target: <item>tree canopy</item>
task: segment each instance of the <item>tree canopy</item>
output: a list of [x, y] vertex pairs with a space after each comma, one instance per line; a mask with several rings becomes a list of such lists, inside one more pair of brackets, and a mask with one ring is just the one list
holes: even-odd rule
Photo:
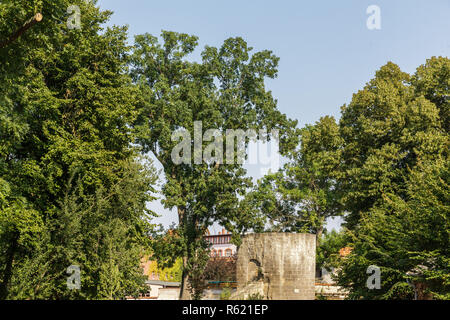
[[[127, 70], [129, 48], [126, 43], [126, 29], [120, 27], [102, 28], [111, 15], [84, 1], [70, 1], [82, 9], [82, 29], [69, 29], [66, 24], [69, 1], [2, 1], [0, 5], [0, 38], [4, 38], [37, 12], [42, 12], [44, 20], [29, 30], [21, 37], [0, 51], [0, 138], [2, 142], [0, 146], [0, 298], [118, 298], [139, 293], [142, 282], [139, 261], [145, 246], [146, 235], [151, 228], [146, 202], [150, 200], [156, 177], [151, 164], [145, 166], [138, 158], [138, 150], [132, 146], [135, 136], [130, 125], [137, 115], [138, 90], [133, 86]], [[81, 270], [81, 290], [70, 291], [66, 286], [66, 269], [71, 265], [79, 265]]]
[[[449, 153], [449, 109], [450, 60], [446, 57], [431, 57], [412, 74], [406, 73], [390, 61], [375, 72], [375, 76], [342, 107], [339, 120], [327, 115], [302, 128], [280, 111], [266, 81], [277, 77], [279, 58], [270, 50], [254, 51], [242, 37], [227, 38], [220, 47], [205, 46], [198, 62], [191, 58], [198, 45], [198, 37], [166, 30], [158, 37], [146, 33], [135, 37], [134, 45], [128, 45], [127, 27], [105, 27], [112, 13], [100, 10], [95, 1], [73, 0], [3, 0], [0, 4], [0, 299], [118, 299], [138, 295], [145, 290], [141, 258], [151, 256], [159, 259], [152, 268], [182, 280], [181, 298], [201, 298], [205, 277], [233, 279], [234, 262], [221, 269], [210, 258], [204, 234], [216, 222], [232, 233], [234, 243], [239, 245], [240, 235], [250, 231], [307, 232], [317, 235], [318, 265], [336, 269], [336, 282], [350, 291], [350, 299], [411, 299], [416, 296], [450, 300]], [[254, 185], [241, 162], [242, 151], [254, 137], [252, 131], [264, 140], [279, 139], [280, 152], [288, 162], [277, 172], [270, 172]], [[156, 214], [147, 208], [148, 202], [156, 199], [157, 172], [150, 154], [163, 166], [164, 180], [161, 194], [165, 208], [177, 210], [178, 224], [165, 233], [158, 232], [151, 219]], [[378, 266], [381, 271], [381, 289], [369, 289], [366, 282], [368, 266]], [[73, 290], [67, 285], [68, 266], [80, 271], [80, 288]], [[326, 231], [327, 219], [341, 216], [345, 223], [340, 233]], [[351, 248], [351, 253], [342, 259], [336, 252], [343, 246]], [[75, 13], [77, 26], [69, 23]]]

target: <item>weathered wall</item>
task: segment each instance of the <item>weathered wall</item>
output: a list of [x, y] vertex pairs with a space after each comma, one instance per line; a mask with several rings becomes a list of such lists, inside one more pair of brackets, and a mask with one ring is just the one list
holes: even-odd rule
[[159, 290], [159, 294], [157, 300], [179, 300], [180, 290], [179, 288], [162, 288], [160, 289]]
[[244, 236], [242, 244], [238, 250], [237, 269], [237, 277], [238, 287], [237, 296], [245, 294], [239, 298], [245, 298], [246, 288], [253, 286], [257, 283], [262, 283], [263, 293], [265, 299], [279, 300], [314, 300], [315, 292], [315, 268], [316, 240], [315, 235], [309, 234], [281, 233], [263, 233], [259, 234], [251, 234]]

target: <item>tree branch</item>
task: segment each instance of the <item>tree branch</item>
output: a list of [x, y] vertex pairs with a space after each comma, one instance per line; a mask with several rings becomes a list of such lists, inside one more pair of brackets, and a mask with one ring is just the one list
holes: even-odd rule
[[21, 36], [29, 29], [37, 23], [43, 20], [43, 16], [41, 13], [38, 13], [30, 19], [19, 29], [16, 32], [9, 36], [7, 40], [0, 42], [0, 49], [1, 49], [7, 46], [16, 40]]

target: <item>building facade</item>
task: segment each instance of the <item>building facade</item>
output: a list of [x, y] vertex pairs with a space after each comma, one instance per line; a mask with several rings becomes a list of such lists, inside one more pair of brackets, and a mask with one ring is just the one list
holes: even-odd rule
[[231, 241], [232, 234], [223, 228], [219, 233], [215, 235], [211, 234], [208, 229], [204, 239], [211, 244], [210, 251], [211, 249], [211, 256], [224, 257], [230, 257], [236, 254], [237, 248]]

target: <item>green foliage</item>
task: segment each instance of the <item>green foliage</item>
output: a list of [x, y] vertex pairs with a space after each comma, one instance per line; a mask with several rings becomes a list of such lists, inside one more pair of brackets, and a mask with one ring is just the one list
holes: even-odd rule
[[426, 63], [418, 68], [410, 81], [415, 88], [417, 95], [423, 95], [428, 100], [435, 104], [439, 111], [439, 116], [441, 123], [441, 127], [448, 133], [450, 130], [450, 103], [448, 93], [450, 85], [450, 60], [439, 57], [433, 57], [428, 59]]
[[[449, 298], [449, 273], [450, 269], [449, 234], [449, 167], [448, 160], [434, 162], [427, 164], [419, 164], [417, 171], [411, 172], [407, 188], [408, 199], [404, 200], [397, 195], [387, 195], [383, 206], [375, 208], [365, 215], [354, 239], [354, 252], [344, 261], [339, 279], [340, 284], [352, 287], [354, 297], [391, 299], [396, 291], [406, 282], [425, 283], [428, 291], [433, 294], [435, 298]], [[367, 267], [372, 264], [381, 267], [382, 285], [381, 290], [368, 290], [363, 282], [355, 281], [356, 277], [361, 277]], [[418, 268], [423, 270], [420, 272], [411, 272]]]
[[[144, 287], [144, 279], [140, 263], [147, 233], [151, 231], [151, 227], [144, 219], [145, 205], [149, 198], [144, 194], [149, 188], [148, 183], [154, 179], [141, 170], [139, 164], [124, 165], [122, 179], [109, 191], [99, 190], [93, 195], [82, 194], [80, 178], [73, 188], [71, 183], [55, 217], [47, 223], [45, 230], [41, 233], [36, 248], [16, 263], [10, 289], [9, 297], [16, 299], [42, 299], [46, 298], [85, 299], [118, 299], [130, 295], [137, 296]], [[66, 286], [67, 275], [64, 270], [71, 265], [79, 265], [81, 269], [81, 291], [69, 291]]]
[[[277, 173], [265, 176], [254, 191], [246, 196], [246, 203], [257, 208], [256, 215], [267, 219], [270, 230], [279, 231], [316, 233], [318, 238], [317, 265], [339, 270], [338, 283], [350, 290], [350, 298], [379, 299], [411, 299], [411, 285], [417, 283], [436, 298], [448, 299], [449, 249], [449, 195], [448, 176], [449, 158], [448, 103], [450, 74], [448, 58], [432, 57], [411, 76], [402, 72], [398, 66], [390, 62], [377, 71], [375, 78], [353, 96], [351, 103], [342, 107], [342, 116], [337, 126], [332, 117], [324, 117], [313, 126], [308, 125], [300, 131], [301, 144], [299, 148], [290, 154], [290, 161]], [[345, 229], [341, 234], [331, 233], [321, 240], [325, 219], [345, 214]], [[369, 290], [366, 285], [367, 269], [371, 265], [380, 266], [382, 273], [382, 290]], [[347, 245], [354, 248], [350, 256], [340, 259], [338, 250]], [[419, 267], [424, 267], [420, 274], [410, 273]]]
[[342, 214], [337, 189], [337, 178], [339, 174], [342, 139], [339, 135], [339, 129], [333, 117], [322, 117], [314, 126], [309, 125], [302, 129], [300, 133], [301, 144], [299, 150], [291, 152], [291, 160], [278, 172], [264, 177], [253, 192], [247, 195], [247, 201], [260, 208], [262, 215], [268, 219], [270, 231], [315, 233], [319, 244], [324, 227], [327, 218], [338, 216]]
[[263, 294], [259, 293], [252, 293], [254, 294], [249, 294], [246, 300], [264, 300], [264, 298]]
[[[198, 37], [163, 30], [161, 43], [149, 34], [137, 36], [134, 47], [128, 47], [126, 27], [102, 28], [112, 14], [82, 0], [3, 0], [0, 4], [0, 39], [6, 39], [39, 11], [45, 19], [0, 50], [0, 299], [119, 299], [129, 295], [137, 296], [144, 288], [140, 261], [151, 246], [162, 270], [173, 270], [182, 279], [183, 295], [189, 290], [195, 299], [200, 299], [205, 285], [205, 269], [209, 260], [208, 245], [203, 239], [204, 231], [216, 222], [233, 232], [235, 244], [239, 244], [241, 234], [250, 230], [315, 233], [318, 240], [318, 266], [338, 267], [338, 283], [350, 290], [350, 299], [413, 299], [413, 284], [436, 299], [450, 299], [449, 154], [449, 107], [450, 59], [433, 56], [412, 75], [402, 72], [398, 66], [390, 62], [377, 71], [375, 77], [342, 108], [342, 116], [338, 123], [331, 117], [323, 117], [316, 123], [297, 131], [295, 123], [277, 110], [277, 103], [265, 86], [265, 80], [276, 78], [279, 59], [270, 51], [254, 52], [241, 37], [229, 38], [218, 48], [206, 46], [198, 63], [189, 58], [198, 45]], [[202, 121], [203, 131], [217, 128], [224, 137], [227, 129], [279, 129], [281, 153], [291, 159], [279, 172], [269, 174], [248, 194], [253, 184], [240, 163], [228, 164], [219, 159], [212, 163], [175, 165], [170, 153], [178, 143], [170, 138], [174, 131], [186, 129], [193, 133], [194, 121]], [[169, 234], [156, 234], [150, 222], [153, 213], [146, 209], [146, 203], [151, 200], [156, 174], [151, 161], [139, 158], [137, 154], [151, 152], [163, 166], [166, 180], [162, 190], [165, 207], [178, 209], [179, 225]], [[71, 265], [81, 266], [82, 290], [72, 292], [66, 288], [66, 268]], [[369, 264], [381, 267], [382, 286], [381, 290], [367, 290], [366, 271]], [[324, 233], [325, 219], [345, 214], [344, 233]], [[71, 30], [66, 25], [69, 5], [80, 6], [82, 28]], [[339, 259], [337, 251], [348, 244], [353, 250], [349, 256]], [[209, 147], [203, 142], [202, 151]]]
[[316, 259], [316, 265], [319, 270], [323, 267], [329, 271], [334, 268], [338, 268], [340, 260], [339, 250], [347, 246], [348, 240], [344, 229], [339, 232], [333, 230], [324, 234], [320, 242], [320, 246], [317, 248]]
[[[353, 252], [342, 263], [338, 282], [351, 290], [350, 298], [381, 299], [409, 299], [414, 296], [408, 283], [417, 284], [422, 288], [420, 294], [431, 293], [435, 299], [449, 299], [449, 273], [450, 269], [449, 232], [449, 135], [445, 128], [449, 78], [447, 58], [432, 58], [411, 77], [401, 72], [396, 65], [389, 63], [378, 71], [375, 78], [362, 90], [355, 95], [350, 105], [344, 107], [341, 122], [341, 133], [344, 139], [342, 188], [344, 196], [343, 201], [349, 213], [346, 219]], [[366, 270], [369, 265], [375, 265], [381, 268], [381, 290], [368, 290], [365, 283], [367, 277]]]
[[183, 267], [181, 258], [177, 258], [173, 266], [169, 267], [162, 267], [156, 262], [158, 261], [151, 261], [151, 263], [148, 269], [148, 271], [147, 275], [149, 276], [153, 274], [158, 275], [160, 279], [167, 281], [181, 282], [182, 278], [182, 271]]
[[[110, 13], [101, 11], [93, 5], [80, 0], [26, 0], [17, 1], [5, 0], [0, 5], [0, 38], [5, 39], [37, 12], [41, 12], [45, 18], [0, 52], [0, 298], [23, 299], [87, 299], [102, 298], [111, 299], [138, 294], [142, 283], [141, 271], [139, 267], [140, 257], [148, 243], [147, 236], [152, 227], [149, 223], [150, 215], [144, 204], [153, 199], [151, 195], [156, 178], [153, 167], [140, 164], [137, 149], [131, 144], [136, 139], [131, 125], [137, 117], [138, 90], [134, 87], [128, 74], [128, 50], [126, 28], [116, 27], [104, 29], [102, 25], [108, 20]], [[71, 265], [81, 265], [82, 290], [69, 291], [66, 286], [66, 269]], [[69, 30], [66, 24], [68, 6], [73, 4], [81, 7], [82, 29]]]
[[232, 292], [230, 288], [228, 287], [224, 287], [222, 290], [221, 294], [220, 295], [220, 300], [230, 300], [230, 299]]
[[208, 262], [210, 258], [209, 250], [203, 248], [198, 246], [200, 240], [196, 243], [190, 243], [189, 252], [193, 253], [186, 259], [186, 263], [183, 270], [185, 275], [188, 275], [188, 288], [190, 292], [191, 296], [193, 300], [201, 300], [204, 294], [204, 291], [207, 287], [207, 283], [204, 272]]
[[[343, 174], [340, 180], [340, 185], [343, 195], [343, 202], [349, 214], [346, 219], [350, 228], [358, 224], [361, 213], [369, 211], [373, 207], [383, 202], [383, 194], [392, 193], [405, 197], [405, 184], [409, 175], [408, 170], [414, 168], [419, 160], [434, 159], [448, 152], [448, 132], [442, 129], [438, 107], [431, 101], [425, 98], [414, 86], [409, 75], [402, 72], [394, 63], [388, 63], [377, 72], [375, 77], [364, 88], [354, 95], [351, 104], [342, 107], [342, 117], [340, 121], [340, 133], [344, 141], [344, 147], [342, 153], [342, 168]], [[449, 59], [440, 58], [443, 62]]]
[[396, 282], [390, 289], [383, 297], [384, 299], [391, 300], [412, 300], [414, 297], [414, 290], [410, 284], [406, 282]]

